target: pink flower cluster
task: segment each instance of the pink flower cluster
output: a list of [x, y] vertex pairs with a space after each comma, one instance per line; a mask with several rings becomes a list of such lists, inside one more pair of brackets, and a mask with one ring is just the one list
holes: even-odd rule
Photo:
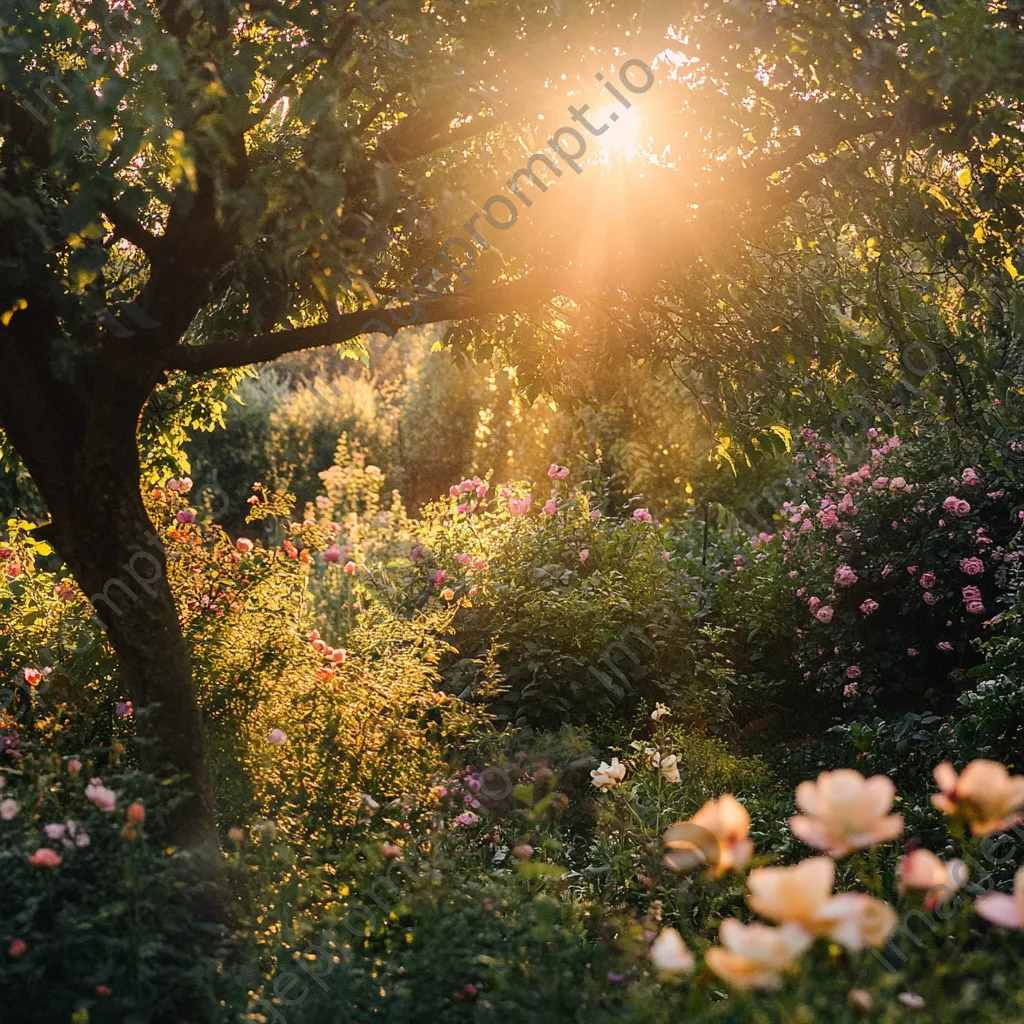
[[549, 468], [548, 473], [549, 478], [555, 478], [561, 480], [566, 479], [569, 475], [569, 469], [566, 467], [557, 465], [556, 463], [552, 463]]
[[965, 500], [950, 496], [944, 500], [942, 506], [945, 511], [951, 514], [962, 517], [970, 513], [971, 507], [969, 503]]
[[848, 587], [852, 586], [857, 582], [858, 578], [856, 573], [849, 565], [841, 564], [835, 571], [834, 579], [836, 584], [842, 587]]

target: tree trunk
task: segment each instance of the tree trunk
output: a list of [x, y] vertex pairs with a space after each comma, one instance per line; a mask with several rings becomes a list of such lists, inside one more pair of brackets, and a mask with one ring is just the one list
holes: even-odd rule
[[190, 850], [200, 859], [203, 876], [210, 879], [218, 893], [211, 893], [211, 906], [224, 907], [223, 876], [205, 734], [193, 680], [188, 648], [182, 632], [167, 574], [166, 553], [148, 517], [141, 497], [137, 431], [139, 412], [147, 394], [136, 383], [129, 389], [107, 380], [101, 394], [95, 394], [84, 423], [66, 412], [63, 420], [43, 416], [26, 423], [21, 418], [4, 423], [53, 518], [47, 534], [95, 608], [94, 629], [104, 629], [117, 657], [121, 680], [134, 706], [143, 768], [162, 777], [185, 775], [184, 785], [192, 795], [173, 816], [165, 840]]

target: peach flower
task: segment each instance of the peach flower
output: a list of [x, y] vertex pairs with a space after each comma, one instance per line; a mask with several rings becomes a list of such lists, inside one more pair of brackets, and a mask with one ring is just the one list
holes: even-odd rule
[[820, 915], [833, 896], [835, 864], [829, 857], [820, 856], [807, 859], [791, 867], [772, 867], [756, 869], [749, 873], [747, 904], [757, 913], [773, 921], [798, 925], [812, 935], [826, 934], [832, 923], [823, 923]]
[[665, 927], [651, 945], [649, 954], [651, 962], [658, 971], [667, 974], [691, 973], [696, 963], [693, 954], [687, 947], [676, 929], [669, 927]]
[[716, 801], [707, 801], [688, 822], [678, 822], [666, 831], [663, 840], [668, 851], [664, 861], [673, 870], [686, 871], [705, 862], [712, 877], [720, 877], [729, 871], [742, 871], [753, 856], [753, 843], [749, 838], [750, 818], [746, 809], [732, 794], [725, 794]]
[[748, 905], [756, 912], [783, 925], [796, 925], [812, 936], [826, 935], [853, 952], [882, 944], [897, 923], [895, 911], [886, 903], [864, 893], [844, 893], [833, 895], [835, 864], [828, 856], [808, 859], [792, 867], [763, 868], [752, 871], [748, 879]]
[[720, 926], [721, 947], [710, 949], [706, 955], [707, 966], [719, 977], [738, 989], [777, 989], [781, 987], [782, 975], [813, 942], [813, 938], [799, 926], [787, 924], [777, 928], [757, 923], [746, 925], [735, 919], [726, 919]]
[[796, 804], [805, 813], [790, 818], [790, 828], [798, 838], [835, 858], [840, 858], [854, 851], [896, 838], [903, 832], [903, 817], [889, 813], [895, 796], [895, 787], [888, 777], [879, 775], [866, 779], [856, 770], [842, 769], [821, 773], [815, 782], [805, 780], [796, 789]]
[[1024, 866], [1017, 870], [1014, 881], [1014, 890], [1012, 895], [1001, 893], [989, 893], [976, 900], [975, 908], [980, 915], [992, 923], [1005, 928], [1019, 930], [1024, 928]]
[[835, 895], [822, 910], [819, 919], [822, 925], [828, 924], [828, 936], [850, 951], [858, 952], [868, 947], [877, 947], [883, 945], [898, 923], [896, 912], [888, 903], [864, 893], [849, 892]]
[[1010, 776], [1005, 766], [999, 762], [979, 759], [970, 762], [959, 777], [949, 762], [944, 762], [935, 768], [934, 777], [941, 791], [932, 797], [932, 804], [947, 815], [958, 817], [969, 823], [973, 834], [977, 836], [1006, 829], [1021, 821], [1020, 805], [1024, 802], [1024, 775]]
[[963, 860], [953, 859], [945, 863], [931, 851], [920, 847], [912, 851], [900, 860], [897, 871], [897, 879], [900, 892], [909, 889], [920, 889], [927, 890], [924, 906], [926, 910], [931, 911], [962, 886], [969, 874]]

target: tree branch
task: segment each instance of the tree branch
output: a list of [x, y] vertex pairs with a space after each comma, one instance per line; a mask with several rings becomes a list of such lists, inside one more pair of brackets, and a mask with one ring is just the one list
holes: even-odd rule
[[449, 320], [470, 319], [490, 314], [507, 313], [550, 298], [557, 293], [557, 278], [545, 274], [542, 278], [528, 277], [503, 285], [491, 286], [460, 295], [450, 295], [395, 307], [378, 306], [355, 312], [342, 314], [325, 323], [225, 341], [203, 346], [180, 345], [167, 354], [164, 369], [182, 369], [196, 374], [216, 369], [239, 367], [272, 360], [288, 353], [343, 343], [361, 335], [376, 333], [393, 333], [399, 327], [424, 325]]

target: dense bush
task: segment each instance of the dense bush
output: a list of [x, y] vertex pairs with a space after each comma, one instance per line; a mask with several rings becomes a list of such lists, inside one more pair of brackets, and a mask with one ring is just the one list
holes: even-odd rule
[[997, 445], [962, 438], [960, 450], [968, 465], [954, 464], [942, 437], [887, 438], [873, 429], [873, 449], [863, 465], [849, 465], [825, 442], [806, 431], [804, 450], [796, 454], [789, 499], [778, 508], [772, 535], [762, 531], [723, 573], [717, 596], [721, 615], [747, 635], [746, 664], [786, 679], [791, 704], [818, 705], [825, 714], [948, 707], [981, 657], [975, 645], [997, 613], [1009, 570], [1020, 557], [1014, 546], [1020, 523], [1016, 501], [1024, 465], [1020, 444], [1009, 439]]

